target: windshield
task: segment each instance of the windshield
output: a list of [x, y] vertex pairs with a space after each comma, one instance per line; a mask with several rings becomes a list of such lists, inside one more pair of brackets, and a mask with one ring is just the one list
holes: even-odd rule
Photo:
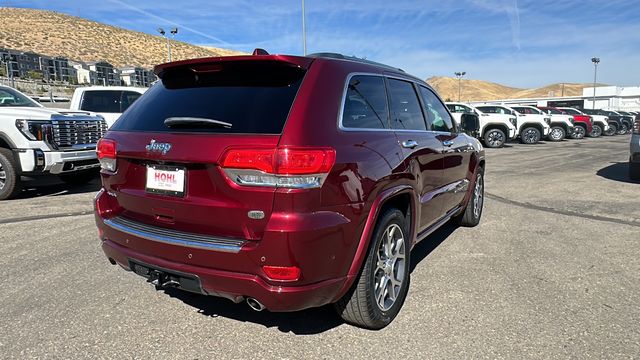
[[42, 107], [37, 102], [15, 90], [8, 88], [2, 87], [0, 90], [0, 107]]

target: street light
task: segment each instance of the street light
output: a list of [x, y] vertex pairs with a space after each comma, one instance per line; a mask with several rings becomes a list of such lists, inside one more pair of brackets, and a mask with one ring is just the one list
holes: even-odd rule
[[600, 62], [600, 58], [596, 57], [592, 57], [594, 58], [591, 58], [591, 61], [594, 65], [594, 79], [593, 98], [593, 108], [595, 111], [596, 107], [596, 91], [597, 71], [597, 67]]
[[[167, 45], [168, 58], [168, 62], [171, 62], [171, 49], [170, 40], [166, 35], [166, 31], [162, 28], [158, 28], [157, 30], [166, 41]], [[178, 28], [176, 27], [175, 27], [170, 30], [172, 40], [178, 32]]]
[[303, 54], [305, 57], [307, 53], [306, 38], [306, 33], [305, 14], [305, 2], [306, 1], [302, 0], [302, 25], [303, 45]]
[[458, 100], [460, 103], [461, 99], [461, 80], [464, 75], [466, 75], [466, 72], [462, 71], [464, 72], [455, 72], [455, 75], [458, 79], [458, 87], [459, 93]]

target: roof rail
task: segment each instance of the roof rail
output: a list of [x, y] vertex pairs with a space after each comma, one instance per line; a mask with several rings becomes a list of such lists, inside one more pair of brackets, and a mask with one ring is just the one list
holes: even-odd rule
[[372, 61], [366, 59], [360, 58], [353, 56], [346, 56], [342, 54], [338, 53], [326, 52], [322, 52], [320, 53], [316, 53], [308, 54], [307, 57], [316, 58], [324, 58], [345, 60], [358, 62], [378, 66], [383, 67], [392, 70], [396, 71], [405, 72], [403, 69]]

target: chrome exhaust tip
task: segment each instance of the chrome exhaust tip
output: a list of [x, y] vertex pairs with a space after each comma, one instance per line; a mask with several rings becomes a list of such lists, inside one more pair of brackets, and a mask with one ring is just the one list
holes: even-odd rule
[[249, 307], [253, 310], [259, 312], [265, 309], [265, 307], [264, 305], [254, 298], [247, 298], [246, 301]]

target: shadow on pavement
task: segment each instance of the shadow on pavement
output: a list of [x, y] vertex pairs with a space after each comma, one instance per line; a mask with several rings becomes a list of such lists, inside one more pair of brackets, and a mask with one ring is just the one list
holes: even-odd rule
[[[289, 332], [300, 335], [319, 334], [344, 324], [331, 305], [296, 312], [284, 313], [274, 313], [267, 311], [257, 312], [252, 310], [244, 303], [235, 304], [229, 300], [221, 298], [196, 294], [176, 289], [170, 288], [162, 290], [169, 296], [180, 300], [186, 304], [197, 309], [200, 314], [211, 317], [223, 317], [239, 321], [256, 323], [269, 328], [275, 327], [280, 331], [285, 333]], [[457, 226], [449, 222], [419, 243], [412, 251], [411, 271], [456, 230]]]
[[171, 297], [176, 298], [197, 309], [200, 314], [214, 318], [223, 317], [244, 322], [250, 322], [262, 325], [268, 328], [276, 327], [280, 331], [286, 333], [291, 332], [298, 335], [307, 335], [318, 334], [344, 324], [331, 305], [295, 312], [273, 313], [266, 310], [259, 312], [250, 309], [246, 303], [236, 304], [229, 300], [221, 298], [196, 294], [176, 289], [165, 289], [164, 292]]
[[96, 192], [100, 189], [101, 185], [99, 176], [97, 176], [86, 184], [78, 185], [68, 184], [63, 182], [56, 177], [47, 177], [39, 178], [26, 182], [23, 190], [16, 199], [26, 199], [44, 196], [59, 196], [84, 193], [92, 192]]
[[458, 227], [450, 221], [417, 244], [413, 249], [411, 253], [411, 258], [410, 271], [412, 272], [418, 265], [421, 262], [449, 237]]
[[606, 179], [622, 182], [631, 183], [640, 183], [640, 181], [634, 181], [629, 178], [629, 162], [617, 162], [603, 168], [597, 171], [595, 174]]

